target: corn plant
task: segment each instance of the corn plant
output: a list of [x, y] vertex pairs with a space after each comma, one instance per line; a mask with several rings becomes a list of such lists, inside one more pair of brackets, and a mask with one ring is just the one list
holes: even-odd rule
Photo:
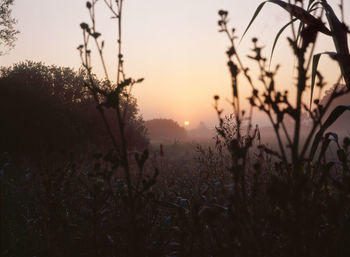
[[[234, 134], [228, 132], [221, 117], [223, 110], [219, 108], [219, 96], [214, 97], [216, 110], [218, 114], [220, 123], [217, 129], [219, 136], [224, 139], [232, 160], [230, 168], [235, 191], [231, 197], [231, 211], [232, 223], [244, 230], [240, 243], [249, 242], [254, 253], [261, 252], [261, 257], [277, 253], [273, 251], [282, 251], [289, 256], [308, 256], [322, 248], [332, 252], [334, 245], [328, 245], [323, 248], [318, 245], [309, 244], [308, 238], [319, 235], [319, 228], [330, 222], [335, 222], [333, 216], [327, 214], [321, 219], [315, 219], [315, 216], [325, 212], [329, 204], [338, 201], [329, 189], [333, 188], [341, 199], [336, 210], [337, 215], [342, 216], [348, 211], [349, 202], [344, 199], [348, 193], [349, 169], [349, 157], [347, 153], [348, 138], [345, 137], [343, 146], [339, 143], [338, 134], [331, 132], [324, 134], [343, 112], [350, 109], [347, 105], [338, 106], [325, 120], [326, 113], [334, 99], [350, 92], [348, 81], [349, 74], [348, 69], [349, 52], [346, 38], [348, 31], [346, 26], [340, 22], [326, 1], [309, 1], [306, 7], [303, 1], [297, 1], [293, 4], [289, 1], [272, 0], [261, 3], [243, 35], [244, 36], [265, 4], [270, 3], [276, 4], [289, 12], [291, 19], [279, 32], [275, 39], [270, 57], [272, 58], [274, 49], [281, 34], [287, 27], [291, 27], [292, 35], [287, 40], [297, 61], [296, 69], [297, 75], [295, 105], [290, 99], [288, 91], [281, 92], [275, 79], [279, 65], [272, 69], [267, 58], [263, 54], [262, 49], [257, 38], [253, 38], [253, 55], [247, 56], [256, 62], [260, 73], [258, 82], [253, 81], [248, 67], [244, 63], [237, 50], [235, 42], [237, 38], [235, 30], [228, 27], [228, 11], [219, 10], [220, 19], [218, 23], [221, 32], [228, 36], [230, 44], [227, 52], [228, 66], [232, 80], [232, 105], [236, 120]], [[252, 123], [251, 110], [248, 119], [244, 118], [245, 113], [240, 107], [238, 75], [241, 71], [252, 91], [249, 101], [252, 108], [257, 108], [266, 114], [275, 132], [278, 149], [274, 149], [264, 144], [257, 146], [265, 155], [272, 156], [275, 164], [269, 173], [265, 166], [263, 174], [267, 179], [262, 187], [257, 186], [262, 183], [261, 161], [249, 166], [253, 159], [249, 156], [257, 131], [251, 134]], [[318, 33], [323, 33], [332, 37], [336, 45], [337, 53], [328, 54], [338, 62], [346, 86], [340, 86], [341, 78], [337, 82], [334, 90], [325, 104], [321, 105], [319, 98], [313, 101], [315, 107], [303, 102], [303, 96], [307, 90], [309, 81], [309, 71], [311, 67], [311, 90], [315, 83], [320, 92], [326, 85], [322, 74], [317, 69], [317, 63], [320, 55], [313, 55]], [[309, 116], [312, 123], [305, 140], [301, 140], [302, 118], [305, 113]], [[337, 149], [337, 160], [327, 160], [327, 151], [331, 142], [335, 142]], [[269, 236], [278, 236], [281, 249], [277, 250], [271, 244]], [[320, 20], [325, 11], [330, 29]], [[265, 220], [271, 227], [267, 229], [258, 224], [261, 219]], [[267, 221], [270, 214], [282, 223], [276, 226], [273, 220]], [[293, 121], [294, 127], [291, 131], [286, 125], [288, 119]], [[255, 196], [266, 196], [266, 201], [257, 202]], [[246, 119], [247, 133], [242, 135], [241, 130]], [[268, 213], [274, 209], [283, 211], [277, 215]], [[312, 229], [305, 231], [311, 221], [315, 224]], [[293, 24], [299, 20], [299, 25], [296, 30]], [[344, 234], [338, 234], [340, 240], [344, 240]], [[249, 256], [250, 252], [245, 250], [242, 255]], [[241, 225], [236, 224], [237, 219], [241, 219]], [[342, 175], [335, 175], [340, 169]], [[336, 230], [343, 231], [334, 224]], [[328, 236], [321, 236], [323, 241]], [[272, 228], [277, 230], [268, 232]], [[265, 248], [268, 244], [272, 248]]]
[[[296, 164], [303, 159], [309, 144], [315, 132], [316, 128], [313, 129], [302, 149], [300, 156], [298, 156], [299, 146], [300, 121], [301, 107], [302, 103], [301, 101], [307, 79], [307, 70], [312, 62], [310, 109], [312, 103], [313, 93], [317, 75], [320, 78], [317, 68], [321, 55], [326, 54], [338, 62], [341, 74], [344, 79], [346, 87], [350, 89], [349, 79], [350, 77], [350, 57], [347, 36], [349, 30], [342, 17], [342, 23], [339, 19], [330, 5], [325, 0], [319, 1], [309, 0], [305, 6], [305, 1], [295, 1], [295, 4], [279, 0], [271, 0], [262, 2], [257, 9], [243, 35], [244, 36], [265, 4], [272, 3], [277, 5], [289, 12], [291, 19], [278, 33], [275, 39], [271, 54], [271, 59], [273, 54], [274, 48], [281, 33], [288, 27], [292, 28], [293, 41], [289, 39], [291, 45], [293, 45], [298, 62], [298, 83], [295, 124], [293, 143], [295, 147], [293, 150], [293, 162]], [[330, 127], [343, 112], [350, 109], [350, 106], [338, 106], [331, 114], [327, 120], [319, 130], [312, 144], [310, 157], [311, 161], [315, 152], [326, 129]], [[336, 52], [327, 52], [314, 54], [314, 47], [318, 33], [322, 33], [328, 36], [332, 37]], [[324, 12], [328, 21], [329, 29], [325, 26], [321, 19]], [[307, 49], [310, 44], [312, 45], [308, 60], [305, 59]], [[340, 7], [342, 13], [344, 17], [344, 4], [341, 0]], [[293, 22], [300, 21], [298, 29], [295, 29]], [[319, 16], [315, 16], [318, 9], [321, 9]], [[341, 81], [340, 77], [337, 83]], [[320, 116], [324, 115], [322, 111]], [[301, 6], [296, 4], [299, 2]]]

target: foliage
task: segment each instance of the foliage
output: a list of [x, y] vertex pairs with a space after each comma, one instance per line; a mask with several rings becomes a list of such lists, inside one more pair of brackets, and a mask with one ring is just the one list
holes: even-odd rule
[[[235, 46], [235, 30], [228, 30], [228, 12], [220, 10], [219, 30], [227, 35], [231, 44], [227, 52], [229, 69], [232, 79], [233, 100], [232, 104], [236, 120], [234, 136], [225, 129], [225, 123], [221, 117], [222, 111], [219, 107], [219, 96], [215, 96], [215, 105], [220, 121], [218, 133], [225, 143], [227, 152], [231, 154], [230, 169], [235, 190], [230, 205], [232, 216], [232, 222], [238, 230], [246, 231], [246, 234], [236, 234], [242, 244], [248, 241], [251, 246], [243, 246], [240, 256], [250, 256], [259, 253], [263, 256], [277, 255], [290, 256], [313, 256], [324, 255], [331, 256], [335, 253], [344, 256], [349, 253], [347, 235], [342, 228], [349, 225], [348, 213], [350, 204], [347, 198], [349, 185], [349, 171], [348, 138], [344, 139], [343, 147], [338, 141], [338, 135], [332, 132], [324, 133], [350, 107], [342, 105], [337, 106], [323, 123], [324, 116], [333, 101], [338, 97], [349, 93], [349, 88], [341, 86], [341, 90], [334, 90], [324, 105], [319, 104], [319, 99], [314, 100], [316, 108], [312, 109], [302, 101], [308, 82], [308, 75], [318, 31], [333, 36], [333, 40], [341, 44], [340, 48], [336, 46], [339, 66], [346, 83], [349, 75], [343, 57], [349, 60], [347, 47], [346, 39], [342, 41], [341, 33], [347, 33], [345, 25], [330, 25], [330, 32], [323, 24], [320, 17], [315, 17], [309, 13], [314, 11], [310, 0], [307, 9], [303, 9], [305, 1], [286, 2], [276, 0], [263, 2], [258, 8], [248, 26], [248, 29], [266, 2], [277, 4], [288, 11], [291, 16], [291, 21], [282, 30], [288, 26], [292, 27], [292, 36], [287, 38], [297, 62], [296, 106], [290, 102], [287, 91], [281, 93], [274, 78], [278, 70], [279, 66], [272, 70], [267, 67], [267, 60], [262, 54], [262, 50], [257, 38], [253, 38], [253, 56], [247, 56], [256, 62], [260, 71], [258, 83], [252, 80], [248, 68], [243, 65]], [[245, 112], [240, 112], [239, 101], [238, 76], [241, 71], [252, 89], [252, 94], [249, 100], [252, 108], [257, 108], [265, 113], [269, 119], [274, 130], [278, 143], [278, 150], [273, 149], [263, 144], [257, 145], [261, 152], [252, 168], [251, 145], [257, 134], [256, 130], [251, 133], [251, 115], [248, 119], [247, 132], [243, 137], [240, 130]], [[305, 140], [301, 142], [301, 124], [303, 112], [307, 112], [312, 122]], [[322, 4], [330, 23], [338, 20], [325, 0], [314, 4]], [[327, 152], [331, 142], [335, 142], [337, 150], [337, 160], [328, 160]], [[312, 72], [318, 79], [317, 85], [321, 90], [325, 85], [323, 77], [313, 66]], [[264, 155], [272, 157], [273, 168], [269, 170], [263, 166]], [[293, 120], [294, 128], [291, 135], [285, 124], [287, 115]], [[297, 33], [293, 24], [297, 20], [301, 20]], [[234, 221], [239, 217], [244, 217], [244, 221], [238, 224]], [[332, 230], [323, 231], [326, 226], [332, 227]], [[263, 88], [262, 93], [258, 84], [259, 82]], [[262, 183], [262, 173], [266, 180]], [[260, 226], [259, 221], [263, 221], [264, 226]], [[336, 241], [329, 242], [334, 236]], [[280, 30], [274, 44], [280, 35]]]
[[[1, 150], [24, 155], [62, 150], [69, 151], [80, 150], [87, 147], [91, 149], [98, 148], [102, 149], [112, 147], [108, 139], [106, 129], [101, 123], [92, 95], [86, 89], [85, 84], [87, 79], [86, 74], [83, 70], [76, 72], [69, 68], [58, 67], [27, 61], [7, 68], [3, 67], [0, 74], [0, 99], [1, 126], [0, 130]], [[128, 130], [127, 138], [131, 148], [139, 149], [144, 147], [148, 144], [142, 119], [138, 115], [138, 111], [135, 98], [127, 103], [130, 110], [126, 118]], [[116, 119], [110, 111], [107, 116], [112, 120]], [[125, 99], [122, 105], [126, 105]]]
[[152, 119], [154, 120], [149, 120], [145, 122], [145, 125], [148, 131], [150, 139], [157, 141], [168, 141], [181, 140], [186, 139], [187, 135], [186, 130], [182, 127], [180, 127], [178, 123], [170, 119]]
[[[117, 83], [110, 81], [106, 72], [106, 82], [98, 82], [93, 75], [90, 59], [89, 40], [95, 40], [103, 65], [102, 44], [98, 39], [100, 35], [95, 29], [94, 7], [99, 1], [95, 0], [86, 4], [91, 16], [92, 26], [82, 22], [84, 44], [79, 48], [88, 80], [85, 85], [91, 92], [114, 147], [109, 152], [98, 152], [93, 155], [71, 155], [59, 154], [19, 169], [7, 154], [0, 155], [0, 177], [3, 187], [3, 221], [2, 236], [5, 247], [1, 253], [5, 256], [131, 256], [226, 257], [287, 256], [293, 257], [320, 256], [350, 256], [350, 139], [346, 136], [341, 143], [337, 134], [326, 129], [349, 107], [342, 105], [330, 111], [331, 103], [341, 96], [348, 94], [349, 88], [338, 85], [340, 90], [334, 90], [326, 100], [315, 99], [313, 109], [302, 101], [312, 76], [308, 76], [318, 31], [310, 27], [308, 12], [302, 11], [302, 7], [281, 1], [269, 1], [285, 7], [297, 18], [305, 18], [306, 26], [300, 26], [300, 33], [293, 33], [288, 39], [293, 55], [297, 61], [296, 104], [291, 103], [288, 92], [280, 92], [275, 76], [279, 68], [269, 69], [258, 39], [253, 37], [253, 55], [249, 56], [259, 67], [258, 81], [254, 81], [235, 47], [236, 31], [228, 28], [228, 11], [219, 10], [219, 30], [228, 36], [230, 46], [226, 53], [231, 80], [233, 114], [223, 118], [219, 96], [214, 96], [215, 106], [219, 121], [215, 145], [206, 149], [198, 145], [196, 161], [182, 158], [176, 162], [170, 161], [162, 150], [137, 152], [132, 156], [126, 143], [125, 110], [129, 109], [120, 104], [122, 99], [130, 100], [130, 86], [138, 82], [125, 76], [121, 51], [121, 34], [119, 29], [119, 62]], [[278, 144], [276, 149], [261, 142], [259, 128], [252, 124], [253, 108], [257, 108], [266, 114], [272, 125]], [[252, 109], [247, 113], [240, 106], [241, 73], [251, 87], [252, 93], [249, 99]], [[121, 29], [122, 0], [112, 1], [103, 1], [119, 21], [117, 26]], [[301, 140], [301, 123], [305, 113], [311, 117], [312, 122], [305, 140]], [[316, 72], [316, 85], [320, 91], [326, 86], [321, 73]], [[109, 109], [118, 116], [116, 121], [110, 120], [106, 113]], [[114, 128], [110, 125], [116, 122], [119, 129], [118, 134], [113, 134]], [[286, 128], [287, 116], [292, 122], [292, 130]], [[336, 149], [335, 157], [330, 150], [332, 143]], [[314, 17], [313, 21], [320, 25], [320, 17]], [[303, 1], [294, 1], [294, 4], [303, 6]], [[324, 119], [328, 109], [330, 116]]]
[[[291, 26], [294, 38], [298, 42], [299, 37], [304, 29], [304, 37], [308, 34], [310, 42], [304, 41], [304, 43], [309, 44], [317, 34], [319, 32], [332, 37], [336, 51], [337, 52], [328, 52], [316, 54], [313, 57], [312, 77], [311, 86], [311, 98], [310, 102], [312, 102], [312, 98], [318, 63], [321, 55], [326, 54], [330, 56], [338, 62], [343, 77], [347, 86], [350, 90], [350, 57], [347, 34], [350, 32], [344, 21], [344, 11], [343, 0], [339, 6], [342, 13], [342, 23], [336, 15], [332, 7], [328, 4], [326, 0], [317, 1], [313, 0], [308, 0], [307, 8], [304, 4], [304, 1], [293, 1], [296, 3], [292, 5], [291, 1], [286, 2], [279, 0], [269, 0], [261, 3], [255, 12], [253, 17], [243, 35], [245, 34], [256, 18], [265, 4], [269, 2], [278, 5], [289, 13], [291, 17], [291, 21], [281, 29], [276, 38], [272, 49], [271, 58], [273, 53], [274, 47], [280, 35], [286, 27]], [[311, 14], [316, 12], [318, 9], [322, 10], [321, 16], [325, 12], [330, 29], [327, 28], [322, 22], [321, 17], [318, 18]], [[297, 20], [301, 21], [298, 29], [297, 34], [292, 23]], [[299, 2], [301, 6], [296, 5]]]
[[[11, 12], [12, 12], [10, 8], [13, 4], [15, 0], [0, 0], [0, 45], [9, 50], [14, 47], [14, 43], [16, 39], [16, 35], [20, 32], [14, 28], [14, 26], [17, 22], [13, 17], [12, 19]], [[5, 53], [0, 51], [0, 56], [4, 54]]]

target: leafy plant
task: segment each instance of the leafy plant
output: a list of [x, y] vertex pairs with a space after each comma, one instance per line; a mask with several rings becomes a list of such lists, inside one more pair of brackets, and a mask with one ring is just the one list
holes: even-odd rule
[[[0, 154], [0, 167], [2, 216], [1, 242], [6, 242], [0, 253], [5, 256], [153, 256], [201, 257], [258, 256], [350, 256], [350, 171], [350, 140], [347, 136], [341, 141], [340, 136], [329, 130], [329, 125], [343, 112], [347, 110], [348, 106], [337, 107], [326, 120], [326, 115], [335, 99], [348, 93], [349, 89], [339, 81], [322, 101], [315, 98], [313, 110], [302, 98], [313, 76], [309, 76], [317, 30], [309, 27], [312, 22], [301, 8], [304, 1], [295, 1], [294, 14], [298, 15], [305, 14], [305, 26], [300, 26], [288, 40], [292, 53], [297, 59], [296, 105], [291, 102], [288, 92], [281, 92], [275, 79], [279, 66], [271, 70], [257, 38], [252, 38], [253, 53], [247, 57], [258, 65], [258, 80], [253, 80], [250, 71], [236, 49], [236, 31], [229, 28], [227, 11], [220, 10], [218, 23], [221, 32], [227, 35], [230, 43], [227, 54], [232, 90], [232, 115], [223, 116], [219, 96], [214, 96], [215, 106], [219, 121], [214, 147], [196, 147], [197, 159], [191, 159], [191, 149], [177, 142], [172, 145], [158, 147], [154, 150], [136, 151], [130, 148], [125, 118], [133, 105], [130, 86], [141, 81], [125, 77], [121, 52], [121, 30], [119, 36], [118, 77], [116, 83], [109, 79], [106, 71], [106, 80], [100, 81], [92, 73], [90, 43], [94, 41], [104, 67], [101, 35], [96, 28], [95, 7], [100, 1], [88, 1], [86, 6], [91, 16], [91, 24], [81, 23], [85, 43], [79, 49], [87, 77], [81, 88], [87, 88], [101, 116], [112, 146], [110, 150], [92, 153], [82, 150], [75, 153], [55, 153], [37, 161], [18, 163], [6, 154]], [[252, 113], [255, 107], [266, 114], [272, 125], [277, 143], [276, 148], [264, 142], [260, 129], [253, 125]], [[240, 73], [251, 87], [250, 107], [249, 113], [241, 108], [240, 88], [242, 83]], [[104, 3], [117, 20], [117, 28], [121, 28], [123, 0], [111, 1], [105, 0]], [[326, 85], [322, 74], [316, 70], [315, 81], [320, 96]], [[303, 119], [308, 116], [310, 120], [306, 137], [301, 137]], [[290, 8], [291, 2], [269, 1]], [[294, 24], [299, 16], [294, 16], [288, 26]], [[310, 151], [311, 141], [315, 150]]]
[[[237, 235], [240, 243], [249, 242], [250, 248], [243, 246], [239, 256], [250, 256], [259, 253], [263, 256], [273, 255], [296, 256], [307, 256], [322, 252], [330, 255], [335, 252], [344, 256], [349, 250], [337, 251], [335, 244], [322, 245], [318, 243], [313, 244], [310, 238], [318, 238], [319, 242], [327, 242], [330, 234], [336, 235], [328, 229], [328, 236], [320, 228], [330, 224], [334, 230], [343, 231], [335, 217], [326, 211], [336, 203], [344, 207], [336, 209], [336, 217], [341, 217], [343, 226], [348, 223], [347, 215], [349, 203], [344, 197], [348, 194], [349, 171], [348, 166], [349, 161], [345, 146], [349, 138], [344, 138], [344, 148], [339, 144], [337, 134], [329, 132], [323, 137], [325, 132], [348, 107], [339, 105], [324, 122], [324, 115], [334, 99], [349, 92], [349, 88], [340, 86], [334, 90], [323, 106], [317, 98], [314, 102], [317, 108], [311, 109], [302, 100], [308, 84], [308, 70], [313, 58], [314, 47], [319, 31], [341, 40], [338, 31], [331, 25], [330, 31], [323, 25], [322, 21], [311, 14], [317, 4], [322, 4], [330, 22], [335, 20], [334, 15], [325, 1], [308, 1], [308, 7], [303, 9], [304, 1], [297, 1], [300, 5], [275, 0], [263, 2], [256, 11], [244, 34], [251, 25], [265, 3], [269, 2], [279, 5], [290, 13], [291, 21], [281, 29], [275, 40], [273, 49], [284, 28], [292, 26], [292, 36], [287, 38], [297, 62], [296, 105], [291, 104], [287, 91], [281, 93], [274, 78], [280, 65], [270, 71], [267, 59], [263, 55], [257, 38], [253, 38], [253, 55], [247, 56], [255, 61], [260, 71], [258, 84], [252, 80], [248, 67], [244, 66], [235, 45], [235, 30], [228, 28], [228, 11], [219, 10], [220, 19], [218, 23], [220, 31], [228, 36], [230, 44], [227, 54], [229, 60], [228, 65], [232, 80], [233, 99], [232, 104], [236, 122], [233, 127], [233, 134], [225, 128], [225, 124], [221, 116], [223, 110], [219, 108], [219, 96], [214, 97], [216, 110], [219, 117], [218, 135], [224, 140], [227, 152], [231, 154], [231, 162], [229, 170], [232, 175], [232, 181], [235, 190], [230, 199], [229, 211], [232, 224], [246, 233]], [[252, 89], [252, 94], [249, 99], [252, 108], [257, 108], [266, 114], [270, 121], [275, 133], [278, 146], [278, 151], [260, 143], [260, 158], [255, 159], [255, 164], [251, 165], [253, 159], [249, 155], [255, 138], [258, 134], [257, 129], [251, 133], [252, 123], [251, 111], [246, 123], [244, 117], [245, 112], [239, 107], [239, 98], [238, 75], [241, 71]], [[301, 128], [302, 116], [306, 112], [312, 121], [305, 140], [301, 141]], [[338, 48], [337, 58], [344, 80], [349, 74], [344, 71], [344, 63], [338, 56], [348, 56], [348, 51]], [[327, 159], [330, 142], [335, 142], [337, 147], [337, 161]], [[321, 90], [325, 85], [322, 74], [313, 67], [313, 71], [318, 80], [317, 85]], [[263, 156], [271, 156], [274, 163], [273, 169], [264, 168]], [[346, 241], [344, 232], [339, 232], [337, 242], [342, 245]], [[286, 126], [287, 116], [294, 121], [294, 129], [290, 130]], [[248, 129], [245, 135], [241, 133], [242, 123]], [[296, 32], [293, 23], [297, 20], [301, 22]], [[279, 248], [272, 247], [274, 239], [278, 241]], [[335, 163], [340, 165], [339, 169], [335, 168]], [[263, 219], [265, 226], [259, 224]], [[238, 218], [242, 224], [236, 224]], [[321, 142], [321, 149], [316, 150]], [[262, 173], [267, 178], [262, 180]], [[342, 25], [343, 33], [346, 26]], [[321, 219], [315, 218], [321, 214]], [[340, 43], [344, 46], [345, 40]], [[267, 198], [262, 201], [260, 197]]]

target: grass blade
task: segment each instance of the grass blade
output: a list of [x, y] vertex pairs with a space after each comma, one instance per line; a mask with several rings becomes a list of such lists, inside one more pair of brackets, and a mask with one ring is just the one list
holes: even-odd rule
[[347, 87], [350, 88], [350, 55], [348, 45], [347, 34], [347, 30], [339, 20], [330, 5], [324, 0], [322, 0], [322, 4], [326, 11], [326, 16], [332, 33], [331, 33], [336, 50], [338, 54], [338, 61]]
[[246, 29], [243, 34], [240, 41], [241, 42], [243, 38], [254, 21], [260, 12], [264, 5], [268, 2], [270, 1], [265, 1], [261, 3], [256, 10]]
[[321, 55], [322, 54], [317, 54], [313, 56], [312, 67], [311, 85], [311, 89], [310, 102], [310, 110], [311, 110], [313, 94], [315, 82], [316, 74], [318, 65]]
[[268, 2], [274, 3], [278, 5], [284, 9], [303, 23], [315, 28], [319, 31], [327, 35], [331, 35], [331, 33], [325, 26], [322, 21], [316, 18], [307, 11], [300, 7], [299, 6], [287, 3], [280, 0], [269, 0]]
[[[290, 14], [303, 23], [316, 28], [321, 32], [328, 35], [331, 35], [331, 33], [325, 26], [322, 22], [322, 21], [316, 18], [307, 11], [300, 7], [299, 6], [287, 3], [280, 0], [269, 0], [261, 3], [256, 10], [253, 16], [243, 34], [240, 40], [240, 43], [256, 18], [259, 14], [263, 7], [267, 2], [270, 2], [278, 5], [290, 13]], [[315, 1], [313, 0], [309, 1], [309, 6]]]
[[325, 52], [323, 53], [319, 53], [314, 55], [313, 58], [312, 67], [311, 84], [311, 88], [310, 105], [310, 109], [311, 109], [313, 94], [315, 82], [316, 74], [318, 65], [321, 55], [326, 54], [328, 54], [331, 58], [335, 58], [336, 54], [335, 52]]
[[320, 129], [316, 135], [311, 148], [310, 152], [310, 156], [309, 160], [312, 161], [312, 159], [313, 159], [320, 141], [321, 141], [323, 133], [347, 110], [350, 111], [350, 106], [340, 105], [335, 108], [329, 116], [326, 121]]
[[269, 66], [270, 67], [274, 51], [275, 47], [280, 36], [287, 27], [297, 20], [298, 19], [294, 18], [280, 29], [275, 38], [272, 49], [270, 57]]

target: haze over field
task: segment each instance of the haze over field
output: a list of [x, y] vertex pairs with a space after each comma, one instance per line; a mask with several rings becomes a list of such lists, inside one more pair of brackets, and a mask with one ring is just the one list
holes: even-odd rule
[[[21, 256], [150, 257], [249, 257], [282, 256], [287, 257], [350, 257], [350, 104], [349, 1], [337, 0], [58, 0], [0, 0], [0, 139], [1, 257]], [[276, 46], [271, 67], [268, 62], [272, 46]], [[286, 28], [276, 45], [275, 37], [283, 32], [280, 28]], [[238, 43], [248, 25], [249, 30], [244, 39]]]
[[[213, 107], [213, 95], [218, 94], [229, 99], [230, 94], [230, 79], [226, 66], [226, 56], [224, 50], [227, 45], [226, 37], [218, 33], [218, 9], [227, 9], [230, 13], [230, 24], [236, 28], [239, 37], [244, 30], [261, 0], [181, 0], [177, 1], [159, 0], [134, 0], [125, 2], [123, 37], [123, 43], [126, 73], [133, 77], [144, 77], [145, 81], [133, 90], [145, 120], [156, 118], [172, 118], [182, 125], [187, 121], [191, 122], [186, 128], [193, 129], [202, 121], [209, 125], [216, 124], [217, 120]], [[18, 19], [18, 28], [21, 32], [15, 49], [5, 56], [1, 56], [1, 65], [7, 66], [17, 62], [26, 60], [41, 61], [48, 64], [80, 68], [80, 59], [76, 47], [83, 42], [79, 23], [88, 20], [85, 4], [86, 0], [38, 0], [34, 1], [16, 0], [13, 9], [13, 16]], [[274, 38], [278, 31], [289, 19], [288, 13], [273, 5], [267, 4], [239, 47], [242, 58], [247, 54], [251, 46], [251, 38], [256, 36], [265, 47], [265, 55], [269, 56]], [[288, 30], [281, 38], [276, 48], [272, 66], [281, 63], [282, 67], [277, 78], [279, 88], [291, 89], [295, 74], [291, 71], [295, 62], [285, 39]], [[111, 74], [115, 77], [116, 60], [115, 56], [116, 38], [116, 21], [110, 19], [105, 8], [100, 8], [97, 26], [106, 42], [106, 60]], [[332, 62], [321, 60], [320, 66], [325, 72], [326, 81], [330, 83], [335, 82], [340, 73]], [[321, 36], [316, 52], [330, 51], [334, 49], [331, 39]], [[242, 99], [250, 94], [250, 88], [242, 78], [240, 86]], [[96, 61], [94, 70], [102, 79], [103, 75], [101, 65]], [[332, 0], [328, 2], [335, 6], [339, 1]], [[252, 77], [257, 78], [256, 72], [252, 70]], [[225, 111], [230, 112], [230, 107], [226, 104]], [[257, 114], [257, 121], [263, 121]], [[245, 59], [245, 63], [253, 62]], [[248, 104], [244, 102], [246, 109]]]

